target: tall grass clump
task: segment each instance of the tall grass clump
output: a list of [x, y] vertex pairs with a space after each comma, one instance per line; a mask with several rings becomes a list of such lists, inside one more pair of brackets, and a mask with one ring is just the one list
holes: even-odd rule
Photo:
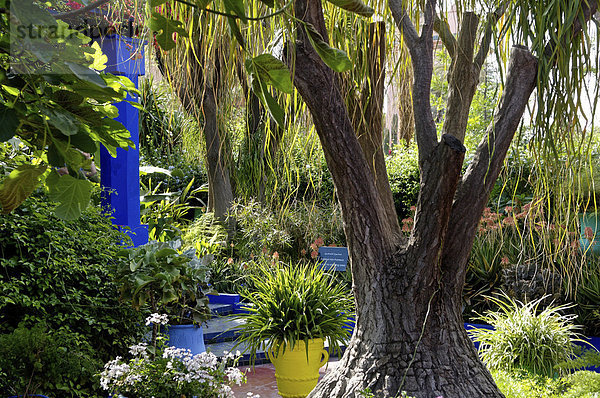
[[353, 299], [344, 286], [337, 283], [333, 275], [316, 266], [309, 264], [301, 264], [289, 266], [276, 263], [271, 266], [263, 263], [252, 277], [255, 291], [244, 293], [246, 301], [250, 304], [239, 317], [246, 322], [241, 326], [238, 342], [246, 344], [253, 359], [260, 348], [279, 350], [282, 345], [284, 350], [294, 348], [299, 342], [322, 338], [328, 340], [330, 352], [340, 352], [340, 345], [350, 337], [346, 324], [353, 313], [354, 307]]
[[488, 313], [480, 318], [484, 322], [493, 326], [495, 330], [477, 329], [470, 332], [475, 341], [479, 343], [479, 355], [488, 368], [498, 370], [510, 370], [522, 369], [535, 374], [553, 376], [555, 372], [555, 365], [573, 358], [576, 350], [575, 341], [582, 341], [578, 333], [579, 327], [572, 322], [576, 316], [562, 313], [571, 305], [549, 306], [539, 312], [538, 308], [544, 297], [525, 303], [512, 299], [505, 294], [500, 297], [488, 297], [499, 309]]

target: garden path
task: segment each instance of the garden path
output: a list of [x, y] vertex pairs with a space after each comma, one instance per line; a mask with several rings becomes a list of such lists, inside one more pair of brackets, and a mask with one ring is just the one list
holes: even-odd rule
[[[233, 391], [237, 398], [245, 398], [249, 392], [260, 395], [260, 398], [280, 398], [280, 396], [277, 392], [277, 386], [275, 376], [275, 371], [274, 366], [270, 363], [266, 363], [268, 364], [256, 365], [253, 370], [250, 366], [239, 367], [241, 371], [246, 372], [248, 382], [241, 386], [234, 386]], [[333, 369], [338, 365], [338, 358], [333, 358], [325, 366], [320, 369], [320, 375], [321, 377], [327, 372]]]

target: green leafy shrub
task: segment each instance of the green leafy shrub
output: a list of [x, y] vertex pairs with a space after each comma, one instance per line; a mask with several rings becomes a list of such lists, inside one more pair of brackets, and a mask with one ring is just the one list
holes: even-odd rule
[[84, 385], [90, 385], [95, 374], [102, 365], [95, 355], [90, 343], [86, 341], [78, 341], [77, 337], [64, 330], [50, 331], [43, 324], [38, 324], [30, 329], [20, 326], [8, 334], [0, 335], [0, 374], [5, 373], [0, 379], [0, 393], [7, 395], [16, 395], [41, 394], [58, 397], [90, 396], [90, 391], [85, 389]]
[[195, 200], [195, 195], [202, 191], [202, 187], [191, 191], [194, 182], [193, 178], [181, 192], [160, 192], [161, 183], [154, 187], [150, 186], [141, 188], [140, 202], [141, 208], [140, 220], [142, 224], [147, 224], [148, 226], [150, 240], [154, 240], [164, 242], [178, 239], [181, 235], [184, 228], [190, 223], [190, 219], [197, 207], [190, 204]]
[[562, 312], [570, 307], [565, 305], [557, 306], [550, 306], [538, 312], [538, 307], [543, 297], [524, 304], [505, 295], [501, 297], [489, 297], [498, 307], [499, 311], [491, 311], [480, 318], [483, 322], [494, 327], [494, 330], [482, 329], [474, 329], [470, 334], [479, 345], [479, 355], [488, 368], [504, 370], [523, 369], [532, 373], [548, 376], [553, 376], [555, 372], [555, 366], [574, 357], [576, 350], [575, 341], [581, 341], [580, 336], [576, 331], [580, 328], [572, 323], [575, 315], [563, 315]]
[[206, 256], [201, 259], [197, 258], [194, 249], [189, 249], [183, 252], [178, 251], [181, 245], [181, 241], [153, 242], [131, 249], [123, 249], [116, 255], [127, 260], [116, 269], [116, 280], [120, 285], [121, 299], [131, 303], [136, 310], [148, 307], [155, 313], [161, 311], [175, 317], [178, 324], [191, 323], [202, 323], [209, 317], [208, 300], [205, 295], [208, 290], [206, 264], [212, 260], [212, 256]]
[[81, 343], [86, 342], [94, 347], [96, 356], [103, 360], [113, 356], [137, 338], [137, 329], [131, 326], [140, 320], [134, 310], [118, 302], [118, 289], [112, 280], [111, 267], [121, 261], [114, 255], [122, 248], [121, 241], [127, 237], [114, 229], [110, 221], [100, 213], [99, 209], [91, 207], [78, 219], [73, 221], [63, 221], [53, 215], [53, 205], [43, 197], [33, 196], [13, 212], [0, 215], [0, 332], [10, 333], [20, 324], [27, 328], [44, 322], [51, 331], [61, 329], [79, 336]]
[[211, 254], [216, 256], [225, 255], [225, 250], [228, 236], [227, 231], [221, 222], [214, 219], [214, 213], [208, 212], [195, 218], [185, 231], [182, 238], [186, 247], [192, 247], [196, 249], [197, 253], [201, 256]]
[[[234, 384], [240, 385], [246, 381], [246, 377], [236, 366], [240, 358], [229, 354], [220, 359], [210, 352], [204, 352], [194, 355], [187, 349], [171, 347], [166, 344], [168, 336], [161, 332], [157, 337], [157, 345], [150, 347], [144, 342], [130, 347], [131, 360], [124, 360], [120, 356], [108, 362], [100, 375], [100, 385], [112, 396], [125, 396], [129, 398], [161, 398], [192, 397], [213, 398], [233, 396], [230, 386]], [[164, 328], [168, 323], [158, 314], [154, 314], [148, 321], [157, 322]]]
[[392, 156], [387, 157], [386, 162], [387, 171], [395, 207], [399, 218], [403, 219], [410, 216], [410, 207], [416, 205], [417, 200], [420, 187], [420, 174], [418, 166], [418, 155], [416, 145], [407, 147], [397, 146], [394, 151]]
[[540, 375], [536, 375], [523, 371], [518, 371], [492, 370], [492, 375], [497, 385], [506, 398], [596, 398], [600, 397], [600, 374], [589, 371], [580, 371], [558, 378], [552, 378]]
[[236, 252], [242, 258], [248, 258], [264, 251], [275, 251], [282, 253], [291, 247], [292, 237], [279, 221], [276, 214], [267, 207], [264, 206], [258, 201], [251, 200], [245, 203], [237, 202], [232, 205], [231, 214], [238, 223], [240, 227], [234, 238]]

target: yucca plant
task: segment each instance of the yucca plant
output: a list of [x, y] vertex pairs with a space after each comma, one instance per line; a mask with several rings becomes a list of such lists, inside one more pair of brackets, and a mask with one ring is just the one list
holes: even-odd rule
[[312, 339], [322, 338], [329, 342], [330, 352], [340, 352], [340, 345], [349, 338], [349, 331], [343, 328], [353, 314], [354, 302], [351, 295], [343, 285], [338, 284], [333, 276], [315, 265], [303, 264], [288, 266], [279, 263], [272, 266], [260, 265], [257, 272], [251, 276], [255, 291], [246, 291], [243, 295], [250, 305], [246, 308], [247, 312], [238, 316], [244, 321], [238, 339], [238, 345], [245, 344], [253, 361], [260, 348], [267, 350], [293, 349], [298, 342], [303, 341], [307, 342]]
[[491, 369], [505, 370], [522, 369], [535, 374], [553, 376], [555, 365], [570, 359], [575, 355], [576, 349], [574, 342], [581, 341], [581, 335], [576, 331], [580, 328], [572, 323], [576, 315], [566, 315], [562, 312], [572, 307], [568, 305], [550, 306], [540, 311], [538, 307], [545, 297], [526, 303], [512, 299], [505, 294], [498, 297], [488, 297], [500, 310], [489, 312], [480, 318], [484, 322], [493, 326], [495, 330], [479, 329], [474, 329], [470, 333], [475, 342], [479, 342], [479, 354], [483, 362]]

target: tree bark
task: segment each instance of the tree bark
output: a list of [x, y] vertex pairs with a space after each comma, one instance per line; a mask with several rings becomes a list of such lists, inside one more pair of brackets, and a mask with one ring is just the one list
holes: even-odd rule
[[369, 77], [366, 86], [362, 90], [360, 105], [358, 111], [361, 115], [360, 122], [353, 124], [358, 133], [358, 139], [375, 180], [376, 187], [386, 210], [387, 216], [391, 223], [396, 223], [391, 227], [399, 231], [400, 227], [394, 204], [393, 197], [388, 177], [383, 148], [383, 105], [384, 99], [386, 46], [385, 41], [385, 26], [383, 22], [369, 24], [369, 42], [366, 59]]
[[218, 107], [214, 92], [211, 88], [206, 88], [200, 107], [204, 117], [204, 135], [206, 143], [207, 170], [209, 186], [209, 201], [208, 206], [214, 213], [214, 219], [221, 221], [225, 221], [230, 207], [233, 200], [233, 195], [229, 172], [223, 151], [223, 143], [219, 127], [218, 116]]
[[[309, 397], [353, 397], [368, 388], [377, 396], [396, 396], [405, 391], [418, 398], [447, 397], [502, 397], [488, 371], [480, 361], [462, 323], [460, 290], [455, 275], [464, 275], [468, 250], [457, 250], [457, 244], [469, 247], [483, 207], [462, 223], [456, 220], [472, 200], [485, 201], [489, 193], [486, 186], [477, 188], [477, 178], [460, 178], [465, 149], [461, 143], [459, 127], [437, 139], [428, 98], [432, 67], [430, 60], [421, 65], [414, 57], [431, 57], [431, 41], [419, 39], [411, 50], [415, 72], [414, 96], [428, 94], [415, 102], [417, 140], [420, 146], [421, 186], [414, 231], [405, 245], [398, 238], [398, 228], [389, 219], [370, 165], [359, 143], [332, 71], [326, 67], [312, 48], [299, 24], [296, 47], [295, 84], [311, 112], [340, 201], [349, 250], [357, 312], [357, 322], [353, 336], [339, 366], [322, 379]], [[520, 75], [514, 73], [523, 66], [519, 58], [531, 63], [531, 58], [514, 56], [507, 85], [495, 129], [490, 131], [490, 138], [503, 148], [503, 142], [512, 138], [532, 89], [536, 71], [535, 67]], [[296, 17], [314, 25], [327, 41], [320, 0], [296, 0]], [[506, 151], [487, 148], [488, 158], [484, 157], [485, 149], [480, 149], [474, 170], [483, 170], [487, 161], [495, 163], [504, 158]], [[431, 33], [433, 17], [428, 15], [423, 29], [424, 35]], [[435, 2], [427, 7], [430, 12]]]

